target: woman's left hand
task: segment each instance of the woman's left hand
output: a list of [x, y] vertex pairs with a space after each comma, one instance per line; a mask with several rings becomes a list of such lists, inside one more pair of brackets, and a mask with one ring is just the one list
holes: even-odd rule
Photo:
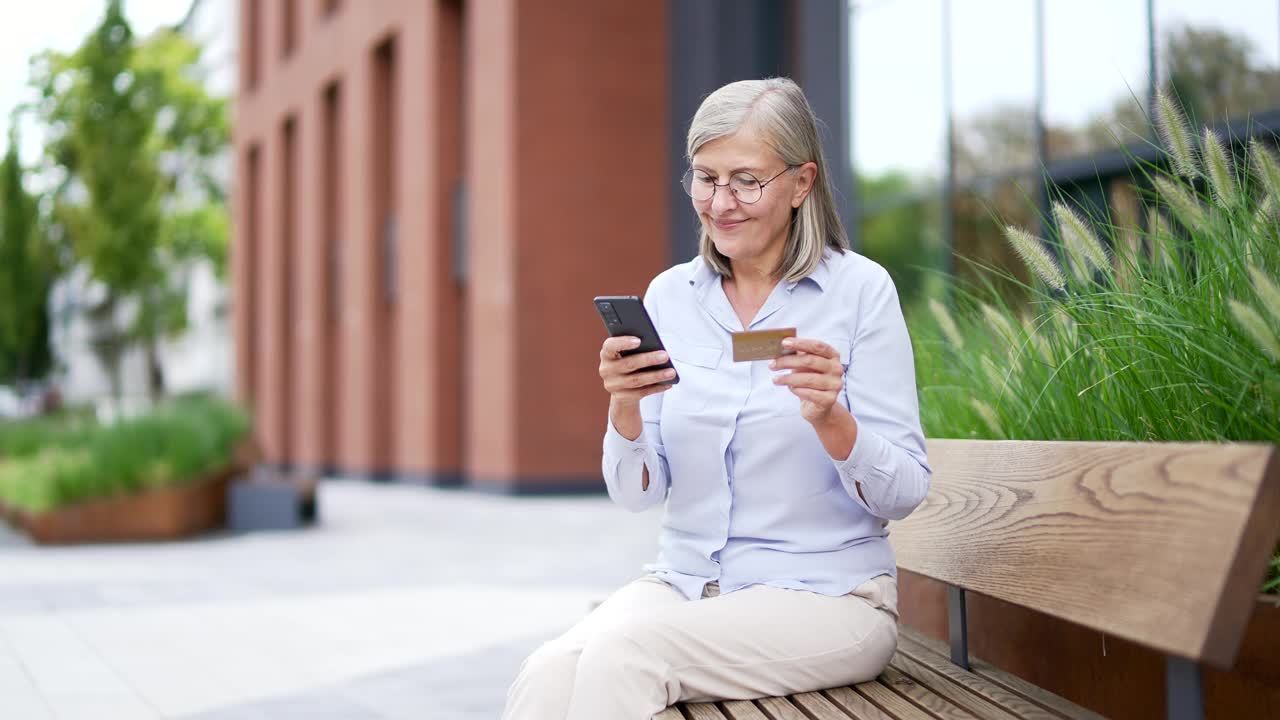
[[818, 340], [797, 337], [784, 339], [783, 346], [797, 352], [780, 356], [771, 361], [769, 366], [771, 370], [790, 370], [789, 373], [775, 375], [772, 382], [788, 387], [801, 401], [801, 416], [811, 423], [818, 423], [829, 417], [844, 382], [844, 369], [837, 351], [828, 344]]

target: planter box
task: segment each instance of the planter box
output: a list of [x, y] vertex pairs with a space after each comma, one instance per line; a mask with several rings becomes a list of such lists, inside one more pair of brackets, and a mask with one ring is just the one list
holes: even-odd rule
[[122, 541], [168, 540], [208, 531], [225, 526], [227, 485], [232, 476], [243, 470], [237, 464], [198, 480], [178, 486], [153, 489], [136, 494], [81, 502], [40, 513], [32, 513], [10, 510], [5, 513], [10, 523], [16, 526], [39, 544], [57, 544]]
[[[1161, 653], [1012, 604], [968, 592], [967, 601], [970, 653], [989, 663], [1107, 717], [1116, 719], [1165, 717], [1165, 659]], [[1207, 669], [1203, 677], [1207, 719], [1280, 718], [1280, 597], [1259, 596], [1234, 667], [1228, 672]], [[945, 643], [947, 639], [946, 585], [907, 571], [899, 570], [899, 597], [902, 622]]]

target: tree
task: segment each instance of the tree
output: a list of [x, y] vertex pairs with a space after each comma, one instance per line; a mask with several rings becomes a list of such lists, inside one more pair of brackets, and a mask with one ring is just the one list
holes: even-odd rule
[[1255, 49], [1247, 36], [1233, 34], [1221, 29], [1184, 26], [1166, 34], [1163, 58], [1167, 73], [1166, 89], [1180, 99], [1193, 123], [1207, 123], [1275, 107], [1280, 100], [1280, 71], [1257, 62]]
[[48, 296], [56, 272], [55, 257], [40, 225], [36, 200], [24, 187], [24, 171], [18, 155], [19, 140], [16, 124], [10, 128], [8, 148], [0, 165], [0, 383], [34, 379], [47, 373], [53, 362], [49, 345]]
[[139, 43], [123, 14], [121, 0], [108, 0], [101, 23], [72, 55], [47, 51], [33, 59], [33, 83], [41, 92], [40, 112], [51, 138], [45, 154], [62, 179], [54, 193], [54, 218], [70, 239], [75, 259], [85, 264], [106, 293], [87, 311], [95, 327], [93, 348], [111, 377], [114, 397], [121, 395], [120, 362], [128, 348], [140, 343], [146, 352], [152, 399], [163, 393], [164, 381], [159, 362], [158, 342], [184, 330], [186, 322], [186, 282], [194, 260], [209, 258], [221, 274], [225, 269], [227, 226], [224, 194], [215, 177], [214, 162], [229, 140], [225, 99], [209, 97], [197, 72], [201, 50], [173, 29], [164, 28]]

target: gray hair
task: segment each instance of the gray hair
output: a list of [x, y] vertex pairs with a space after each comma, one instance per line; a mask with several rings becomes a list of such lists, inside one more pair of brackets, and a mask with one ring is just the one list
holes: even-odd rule
[[[785, 281], [796, 281], [809, 275], [820, 263], [826, 247], [842, 250], [849, 248], [846, 233], [835, 207], [828, 177], [828, 169], [817, 130], [817, 120], [801, 88], [788, 77], [732, 82], [711, 93], [702, 103], [692, 120], [687, 139], [686, 155], [689, 162], [705, 144], [743, 130], [752, 130], [791, 167], [814, 161], [818, 167], [814, 185], [798, 209], [793, 209], [790, 230], [780, 267], [776, 269]], [[704, 226], [700, 232], [699, 253], [712, 269], [725, 276], [732, 275], [728, 258], [717, 251]]]

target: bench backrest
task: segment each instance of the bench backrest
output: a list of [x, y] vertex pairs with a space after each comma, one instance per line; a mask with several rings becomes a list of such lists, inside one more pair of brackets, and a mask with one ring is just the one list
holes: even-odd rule
[[929, 440], [928, 455], [934, 474], [928, 498], [907, 518], [889, 525], [890, 537], [900, 567], [969, 590], [1023, 606], [1181, 657], [1229, 668], [1234, 660], [1280, 530], [1280, 464], [1275, 446], [1252, 444], [1063, 442]]

